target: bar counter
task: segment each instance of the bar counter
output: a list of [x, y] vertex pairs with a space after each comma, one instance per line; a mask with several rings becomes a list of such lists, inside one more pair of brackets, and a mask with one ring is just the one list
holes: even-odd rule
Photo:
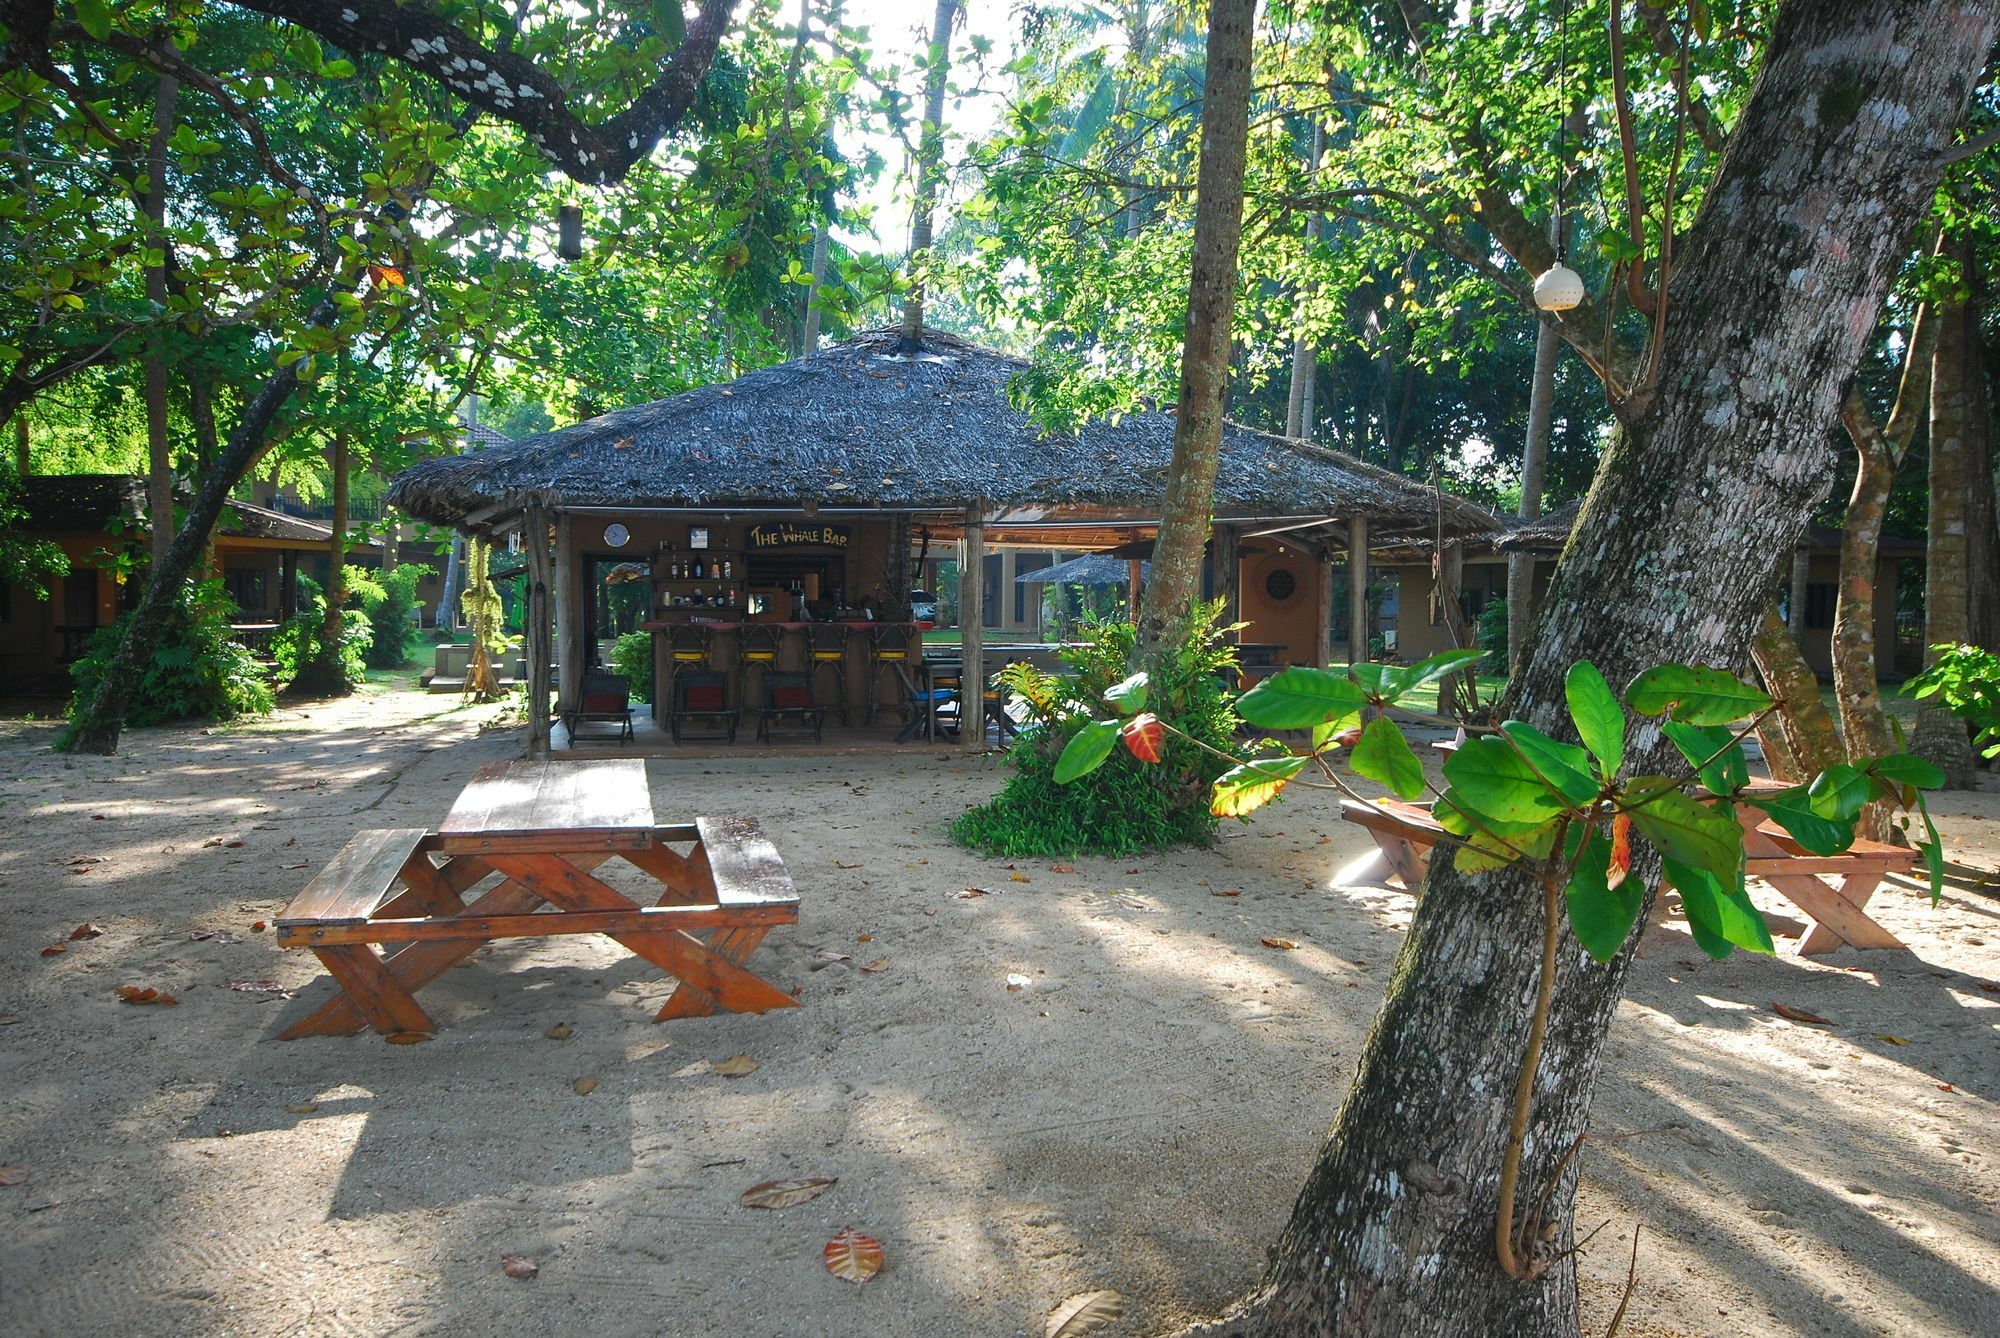
[[[777, 628], [778, 637], [776, 670], [812, 674], [815, 701], [841, 713], [843, 719], [865, 724], [871, 699], [876, 707], [900, 707], [905, 694], [890, 665], [875, 660], [876, 638], [898, 632], [907, 638], [906, 658], [913, 666], [921, 662], [923, 645], [921, 624], [852, 620], [818, 623], [754, 618], [747, 620], [729, 610], [719, 609], [710, 617], [697, 607], [668, 609], [673, 616], [645, 621], [639, 627], [653, 635], [658, 702], [671, 701], [669, 683], [676, 668], [706, 668], [727, 674], [730, 678], [729, 701], [748, 712], [762, 706], [761, 674], [753, 673], [745, 684], [740, 653], [740, 633], [745, 626]], [[838, 699], [830, 670], [812, 663], [807, 628], [844, 627], [844, 700]], [[704, 625], [710, 634], [707, 666], [675, 665], [671, 636], [676, 629]], [[870, 673], [877, 676], [870, 696]]]

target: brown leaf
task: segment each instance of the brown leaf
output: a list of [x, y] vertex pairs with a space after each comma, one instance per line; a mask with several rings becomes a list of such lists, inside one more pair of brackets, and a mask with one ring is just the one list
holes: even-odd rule
[[252, 923], [250, 927], [253, 932], [264, 932], [267, 928], [267, 921], [259, 920]]
[[1124, 1298], [1115, 1290], [1104, 1289], [1070, 1296], [1051, 1311], [1046, 1322], [1045, 1338], [1078, 1338], [1097, 1331], [1120, 1318], [1124, 1312]]
[[787, 1208], [810, 1201], [838, 1182], [837, 1177], [776, 1180], [762, 1182], [747, 1189], [739, 1196], [739, 1202], [746, 1207], [769, 1209]]
[[539, 1272], [538, 1265], [533, 1261], [522, 1256], [512, 1253], [501, 1256], [502, 1269], [506, 1276], [519, 1280], [533, 1279]]
[[1830, 1019], [1808, 1010], [1774, 1002], [1769, 1007], [1780, 1016], [1796, 1022], [1820, 1025], [1832, 1025]]
[[92, 939], [103, 935], [106, 931], [93, 923], [84, 923], [72, 930], [68, 937], [72, 941]]
[[572, 1028], [566, 1023], [558, 1023], [548, 1029], [545, 1034], [547, 1038], [555, 1040], [566, 1040], [572, 1035]]
[[1264, 937], [1259, 941], [1266, 947], [1281, 950], [1295, 950], [1299, 946], [1296, 942], [1286, 938], [1276, 937]]
[[873, 941], [873, 934], [863, 933], [856, 936], [856, 941], [864, 943]]
[[849, 863], [836, 859], [832, 861], [835, 867], [843, 869], [857, 869], [863, 867], [862, 862]]
[[53, 944], [40, 949], [40, 957], [50, 957], [67, 953], [68, 949], [64, 944]]
[[572, 1085], [577, 1094], [581, 1096], [587, 1096], [597, 1088], [599, 1083], [597, 1078], [590, 1076], [583, 1076], [575, 1079]]
[[1222, 889], [1212, 891], [1211, 895], [1216, 897], [1231, 898], [1241, 897], [1241, 889], [1231, 889]]
[[951, 894], [955, 899], [970, 899], [992, 895], [988, 890], [977, 887], [967, 886], [958, 891]]
[[758, 1062], [746, 1055], [740, 1054], [715, 1065], [712, 1071], [719, 1075], [731, 1078], [745, 1076], [755, 1071], [758, 1067]]
[[386, 1035], [384, 1039], [387, 1043], [397, 1045], [412, 1045], [424, 1043], [430, 1041], [432, 1037], [430, 1033], [418, 1031], [400, 1031]]
[[1885, 1033], [1875, 1033], [1875, 1038], [1891, 1045], [1900, 1047], [1909, 1045], [1909, 1039]]
[[177, 998], [170, 993], [161, 992], [154, 1001], [158, 1006], [169, 1007], [177, 1007], [179, 1002]]
[[1025, 874], [1018, 870], [1016, 870], [1009, 874], [1009, 881], [1013, 882], [1028, 883], [1031, 881]]
[[242, 848], [246, 843], [240, 839], [233, 839], [222, 843], [227, 848]]
[[25, 1181], [28, 1177], [29, 1173], [27, 1168], [19, 1165], [0, 1165], [0, 1187], [16, 1185]]
[[1068, 874], [1076, 872], [1074, 866], [1070, 864], [1053, 864], [1048, 867], [1050, 872], [1061, 874]]
[[151, 987], [140, 987], [132, 985], [118, 986], [115, 993], [124, 1002], [137, 1005], [153, 1004], [160, 998], [159, 990]]
[[864, 972], [873, 973], [878, 972], [886, 968], [889, 964], [890, 959], [885, 956], [860, 965], [859, 969]]
[[299, 1115], [308, 1115], [316, 1112], [319, 1108], [317, 1103], [307, 1102], [305, 1103], [287, 1104], [284, 1108], [288, 1113]]
[[1941, 1083], [1936, 1085], [1941, 1092], [1951, 1093], [1955, 1092], [1955, 1088], [1952, 1084], [1946, 1083]]
[[851, 1228], [845, 1228], [825, 1245], [823, 1252], [826, 1268], [837, 1277], [857, 1284], [864, 1283], [878, 1274], [884, 1263], [883, 1249], [879, 1241], [856, 1232]]

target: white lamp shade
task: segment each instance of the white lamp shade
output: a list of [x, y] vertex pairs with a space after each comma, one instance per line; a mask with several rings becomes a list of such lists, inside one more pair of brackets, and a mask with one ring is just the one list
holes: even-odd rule
[[1555, 312], [1573, 309], [1581, 303], [1585, 295], [1584, 285], [1579, 275], [1560, 262], [1545, 270], [1536, 280], [1533, 291], [1536, 304], [1541, 310]]

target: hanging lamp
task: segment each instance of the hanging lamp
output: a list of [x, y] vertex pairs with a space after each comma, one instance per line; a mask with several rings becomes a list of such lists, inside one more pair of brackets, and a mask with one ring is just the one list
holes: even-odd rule
[[1566, 37], [1568, 0], [1563, 0], [1559, 15], [1558, 98], [1558, 139], [1555, 184], [1554, 241], [1555, 253], [1554, 263], [1536, 278], [1533, 289], [1534, 300], [1540, 310], [1554, 313], [1574, 309], [1584, 300], [1585, 288], [1581, 277], [1565, 264], [1566, 234], [1563, 217], [1564, 162], [1566, 145], [1567, 97], [1566, 91], [1567, 61]]

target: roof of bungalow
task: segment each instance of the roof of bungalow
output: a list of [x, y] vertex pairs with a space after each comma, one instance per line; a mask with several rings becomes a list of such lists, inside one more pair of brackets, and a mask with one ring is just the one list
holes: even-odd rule
[[[463, 526], [525, 506], [794, 507], [805, 505], [939, 512], [980, 505], [1125, 508], [1158, 513], [1172, 450], [1175, 416], [1156, 410], [1091, 421], [1073, 435], [1047, 434], [1009, 397], [1010, 383], [1030, 367], [1026, 361], [930, 330], [917, 354], [900, 354], [895, 331], [881, 329], [800, 359], [505, 445], [421, 462], [395, 478], [387, 501], [422, 521]], [[1381, 526], [1433, 527], [1461, 533], [1494, 531], [1499, 521], [1476, 505], [1331, 450], [1231, 423], [1226, 426], [1214, 506], [1222, 517], [1368, 515]]]
[[[20, 494], [26, 515], [25, 528], [44, 533], [106, 530], [116, 518], [143, 524], [146, 513], [146, 487], [144, 478], [120, 474], [74, 474], [66, 475], [29, 475], [19, 478]], [[323, 545], [331, 541], [332, 527], [236, 499], [229, 499], [216, 533], [221, 536], [280, 540], [302, 545]]]

